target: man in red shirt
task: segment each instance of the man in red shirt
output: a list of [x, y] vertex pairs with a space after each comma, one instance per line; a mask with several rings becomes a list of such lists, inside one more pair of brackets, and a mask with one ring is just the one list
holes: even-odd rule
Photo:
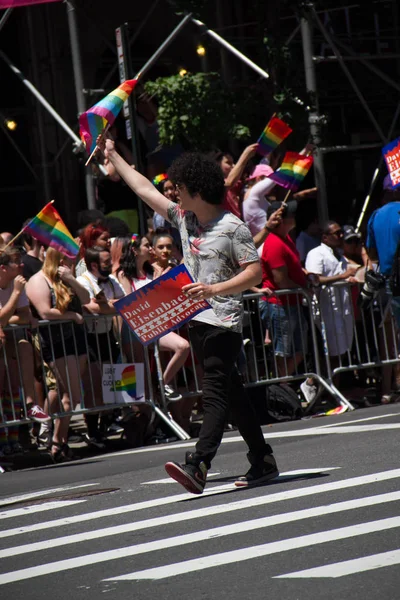
[[[273, 346], [279, 377], [293, 374], [302, 360], [307, 348], [307, 322], [304, 316], [301, 303], [301, 294], [292, 294], [263, 296], [260, 301], [260, 310], [263, 323], [272, 336]], [[274, 292], [282, 289], [303, 288], [307, 286], [307, 279], [301, 264], [299, 254], [293, 241], [289, 234], [296, 226], [295, 215], [297, 207], [297, 201], [289, 201], [284, 210], [281, 222], [268, 236], [264, 244], [261, 258], [262, 276], [262, 288], [268, 288]], [[278, 202], [274, 202], [268, 209], [267, 217], [282, 205]]]

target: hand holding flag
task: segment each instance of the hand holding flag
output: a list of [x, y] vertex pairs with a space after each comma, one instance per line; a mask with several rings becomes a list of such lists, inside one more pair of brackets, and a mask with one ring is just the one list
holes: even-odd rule
[[96, 140], [100, 134], [102, 137], [109, 127], [111, 127], [119, 113], [124, 103], [128, 98], [137, 84], [137, 79], [132, 79], [124, 82], [117, 88], [79, 117], [80, 132], [80, 136], [90, 156], [86, 164], [87, 165], [90, 161], [97, 147]]

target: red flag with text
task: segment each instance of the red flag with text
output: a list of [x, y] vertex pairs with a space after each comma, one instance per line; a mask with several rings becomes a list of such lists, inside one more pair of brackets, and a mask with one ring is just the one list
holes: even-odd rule
[[190, 298], [182, 292], [182, 287], [194, 281], [184, 265], [179, 265], [147, 285], [117, 301], [114, 306], [138, 339], [143, 345], [147, 345], [155, 341], [167, 333], [180, 327], [199, 313], [210, 308], [210, 304], [205, 301], [196, 301]]

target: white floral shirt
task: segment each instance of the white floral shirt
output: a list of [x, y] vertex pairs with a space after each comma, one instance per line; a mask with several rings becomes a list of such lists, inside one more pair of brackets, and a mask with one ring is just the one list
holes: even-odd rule
[[[181, 237], [184, 262], [194, 281], [198, 281], [207, 284], [213, 284], [229, 280], [241, 272], [243, 267], [250, 263], [259, 262], [259, 258], [249, 229], [241, 220], [228, 211], [224, 212], [214, 220], [209, 222], [205, 226], [201, 226], [194, 213], [182, 210], [177, 204], [171, 201], [168, 210], [168, 220], [179, 230]], [[243, 312], [242, 294], [215, 296], [208, 300], [212, 308], [201, 313], [194, 318], [195, 320], [241, 332], [242, 328]]]

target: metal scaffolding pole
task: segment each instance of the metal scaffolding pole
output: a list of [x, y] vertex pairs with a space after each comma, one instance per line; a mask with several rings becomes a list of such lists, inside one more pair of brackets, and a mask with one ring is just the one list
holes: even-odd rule
[[307, 91], [311, 108], [308, 118], [312, 142], [315, 146], [314, 154], [314, 166], [315, 180], [317, 189], [318, 215], [320, 222], [324, 222], [329, 219], [326, 183], [324, 168], [323, 153], [320, 148], [321, 142], [320, 127], [324, 120], [323, 116], [319, 115], [317, 95], [317, 88], [315, 68], [313, 57], [313, 50], [312, 35], [309, 12], [306, 9], [302, 14], [300, 23], [304, 60], [305, 76]]
[[332, 49], [343, 71], [347, 77], [351, 86], [359, 99], [360, 102], [364, 108], [368, 115], [378, 134], [381, 139], [382, 143], [386, 143], [386, 138], [379, 124], [375, 118], [364, 97], [357, 85], [352, 75], [346, 65], [342, 57], [331, 36], [321, 21], [316, 12], [313, 4], [309, 3], [309, 7], [312, 13], [314, 19], [327, 43]]
[[[78, 33], [75, 9], [72, 3], [67, 0], [65, 3], [67, 12], [70, 39], [72, 60], [74, 76], [75, 88], [78, 112], [78, 116], [84, 112], [86, 108], [85, 103], [85, 97], [83, 91], [84, 87], [83, 83], [82, 68]], [[85, 182], [88, 208], [92, 209], [96, 208], [95, 190], [91, 167], [85, 167]]]

